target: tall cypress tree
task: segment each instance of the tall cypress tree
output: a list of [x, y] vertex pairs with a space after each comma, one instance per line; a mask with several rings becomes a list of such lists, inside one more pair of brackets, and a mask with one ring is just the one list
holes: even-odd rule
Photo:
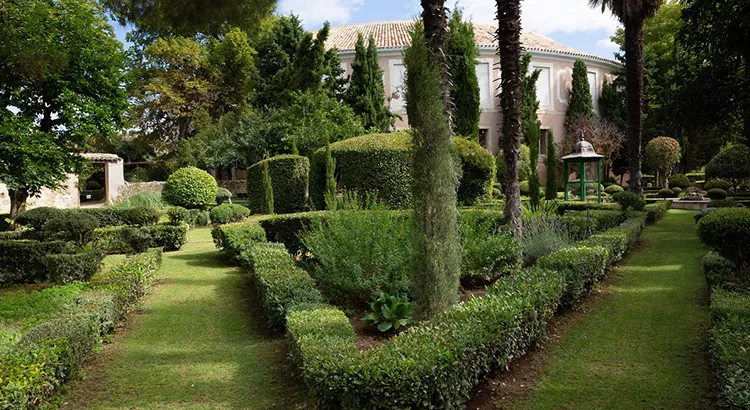
[[367, 47], [365, 47], [363, 35], [360, 31], [355, 49], [355, 55], [352, 65], [352, 71], [349, 88], [346, 97], [346, 102], [361, 119], [365, 129], [381, 132], [385, 130], [388, 124], [384, 99], [384, 86], [382, 80], [383, 72], [378, 63], [378, 54], [376, 42], [372, 36], [369, 37]]
[[573, 122], [582, 117], [587, 118], [593, 115], [593, 105], [588, 78], [588, 71], [585, 62], [581, 59], [577, 59], [574, 64], [572, 76], [572, 88], [566, 115], [566, 127], [569, 127]]
[[261, 180], [263, 188], [264, 202], [263, 201], [264, 208], [261, 212], [265, 214], [274, 214], [274, 206], [273, 189], [268, 167], [268, 160], [261, 162], [261, 169], [262, 175]]
[[547, 143], [547, 156], [545, 162], [547, 172], [545, 196], [545, 199], [549, 200], [553, 200], [557, 198], [558, 182], [558, 161], [556, 149], [553, 138], [549, 137]]
[[538, 166], [539, 140], [541, 133], [540, 122], [537, 115], [540, 105], [537, 99], [537, 95], [536, 84], [541, 72], [538, 68], [529, 74], [529, 69], [532, 56], [528, 53], [523, 56], [521, 64], [521, 72], [525, 74], [521, 81], [521, 85], [522, 99], [521, 103], [522, 113], [522, 126], [524, 134], [528, 142], [530, 151], [530, 164], [531, 172], [529, 178], [530, 200], [531, 206], [535, 208], [538, 207], [540, 200], [540, 185], [538, 171]]
[[326, 149], [325, 166], [326, 175], [325, 196], [326, 209], [334, 212], [337, 208], [336, 194], [337, 186], [335, 178], [335, 165], [336, 161], [332, 157], [329, 140], [327, 138], [325, 149]]
[[456, 9], [453, 13], [449, 22], [449, 30], [445, 45], [450, 67], [452, 84], [450, 93], [453, 100], [453, 132], [457, 135], [469, 138], [478, 141], [480, 110], [480, 89], [476, 73], [476, 60], [479, 54], [475, 39], [473, 24], [469, 21], [463, 21], [462, 9]]

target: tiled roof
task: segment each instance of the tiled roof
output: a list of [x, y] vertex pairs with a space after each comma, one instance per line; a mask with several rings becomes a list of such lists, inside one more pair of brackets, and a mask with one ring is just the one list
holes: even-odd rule
[[[409, 33], [413, 24], [412, 20], [402, 20], [400, 21], [390, 21], [356, 24], [331, 27], [329, 38], [325, 47], [329, 49], [336, 48], [340, 51], [353, 51], [360, 31], [366, 39], [372, 34], [379, 49], [401, 49], [407, 47], [411, 40]], [[526, 50], [547, 52], [580, 57], [617, 64], [616, 62], [596, 56], [590, 55], [558, 43], [547, 37], [525, 30], [521, 34], [521, 41]], [[480, 24], [474, 24], [476, 44], [481, 48], [496, 48], [494, 34], [496, 26]]]
[[102, 153], [83, 153], [80, 155], [84, 158], [96, 163], [116, 163], [122, 160], [120, 157], [114, 154]]

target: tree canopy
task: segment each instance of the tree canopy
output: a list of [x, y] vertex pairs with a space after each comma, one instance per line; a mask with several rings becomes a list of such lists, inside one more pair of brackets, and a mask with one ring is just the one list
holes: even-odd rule
[[374, 37], [370, 36], [366, 48], [362, 34], [360, 31], [355, 48], [355, 55], [352, 65], [352, 72], [350, 79], [345, 101], [361, 119], [365, 128], [374, 130], [376, 132], [383, 132], [387, 128], [389, 119], [386, 114], [384, 97], [383, 72], [379, 65], [377, 47]]
[[454, 10], [448, 23], [449, 29], [445, 46], [447, 55], [449, 59], [449, 68], [451, 75], [451, 87], [450, 92], [453, 103], [453, 132], [457, 135], [469, 138], [473, 140], [478, 140], [480, 111], [480, 89], [476, 71], [476, 60], [479, 55], [476, 43], [473, 24], [469, 21], [463, 19], [463, 14], [461, 9]]

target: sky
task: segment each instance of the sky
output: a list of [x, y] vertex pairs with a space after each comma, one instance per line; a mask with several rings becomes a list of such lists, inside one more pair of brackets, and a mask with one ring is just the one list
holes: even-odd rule
[[[602, 14], [601, 9], [591, 9], [588, 5], [588, 0], [522, 0], [522, 28], [547, 36], [560, 43], [587, 53], [610, 59], [619, 48], [609, 40], [619, 25], [617, 21], [608, 11]], [[326, 20], [335, 25], [394, 20], [411, 19], [421, 11], [419, 0], [278, 0], [277, 13], [284, 14], [293, 13], [301, 17], [306, 29], [313, 30], [320, 28]], [[464, 14], [476, 23], [495, 24], [495, 0], [462, 0], [457, 4], [464, 9]], [[116, 33], [119, 39], [124, 42], [127, 29], [114, 24]]]

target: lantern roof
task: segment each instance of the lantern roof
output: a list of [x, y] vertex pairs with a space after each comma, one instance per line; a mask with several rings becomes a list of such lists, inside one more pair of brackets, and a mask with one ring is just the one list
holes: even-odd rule
[[561, 158], [565, 161], [582, 160], [599, 160], [603, 159], [603, 156], [596, 153], [591, 143], [587, 142], [583, 137], [582, 134], [580, 140], [576, 143], [571, 152], [572, 153]]

